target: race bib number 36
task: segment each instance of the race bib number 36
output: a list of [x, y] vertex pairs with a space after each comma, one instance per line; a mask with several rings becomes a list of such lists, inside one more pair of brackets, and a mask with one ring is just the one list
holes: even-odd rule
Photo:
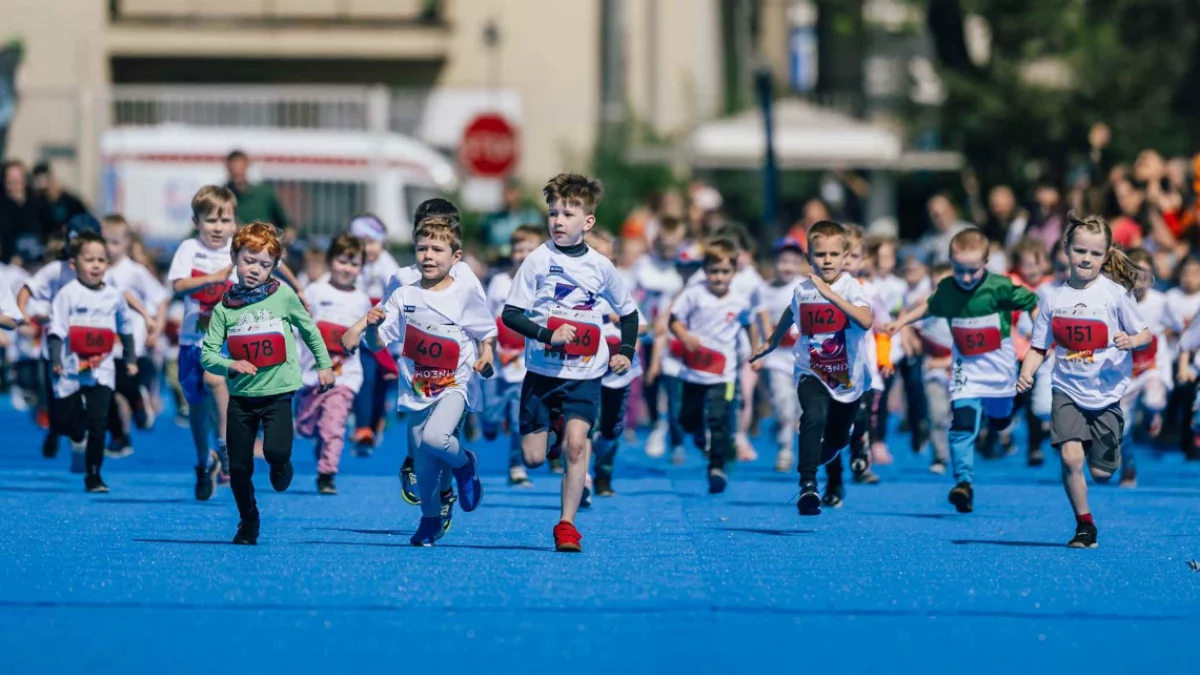
[[411, 360], [417, 369], [434, 369], [453, 372], [457, 369], [460, 353], [460, 347], [456, 340], [446, 337], [431, 334], [409, 323], [406, 327], [403, 351], [403, 356]]
[[969, 357], [979, 356], [1000, 349], [1002, 340], [1000, 328], [1000, 318], [997, 314], [991, 316], [952, 319], [951, 331], [955, 347], [962, 356]]
[[848, 327], [848, 321], [846, 315], [837, 307], [830, 303], [801, 303], [800, 308], [800, 324], [801, 334], [809, 336], [837, 332], [844, 330]]
[[1051, 322], [1053, 335], [1056, 342], [1068, 351], [1093, 351], [1107, 347], [1109, 342], [1108, 327], [1105, 321], [1097, 317], [1079, 313], [1079, 310], [1068, 310], [1064, 312], [1055, 312]]

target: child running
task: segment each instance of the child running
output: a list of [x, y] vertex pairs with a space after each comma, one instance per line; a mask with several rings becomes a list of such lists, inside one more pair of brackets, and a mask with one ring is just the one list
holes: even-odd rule
[[[619, 375], [629, 370], [636, 349], [638, 320], [635, 303], [612, 263], [586, 245], [583, 235], [595, 225], [595, 210], [602, 196], [602, 184], [577, 174], [561, 174], [551, 179], [542, 190], [549, 208], [550, 240], [530, 254], [518, 272], [501, 318], [508, 327], [526, 337], [526, 366], [529, 371], [522, 385], [520, 427], [525, 465], [537, 468], [546, 460], [548, 431], [554, 416], [565, 418], [565, 450], [567, 464], [562, 483], [561, 516], [553, 531], [556, 551], [580, 553], [582, 537], [573, 523], [584, 491], [590, 451], [589, 437], [596, 420], [602, 377], [610, 370]], [[597, 309], [598, 299], [604, 299], [620, 318], [621, 340], [618, 354], [612, 354], [601, 336], [602, 314]]]
[[[68, 243], [69, 265], [77, 276], [55, 295], [49, 317], [48, 351], [53, 375], [53, 393], [57, 401], [53, 408], [52, 429], [71, 440], [73, 457], [83, 451], [85, 459], [85, 491], [93, 493], [109, 492], [101, 476], [107, 423], [115, 382], [114, 345], [118, 337], [127, 354], [134, 354], [134, 340], [131, 333], [130, 310], [122, 293], [104, 280], [109, 267], [104, 238], [92, 231], [82, 231]], [[135, 361], [127, 360], [124, 365], [130, 377], [137, 376], [137, 367]]]
[[683, 364], [679, 377], [682, 381], [680, 422], [685, 432], [693, 435], [697, 444], [708, 456], [708, 485], [710, 494], [721, 494], [727, 486], [726, 463], [734, 452], [733, 405], [739, 365], [737, 354], [739, 334], [742, 330], [742, 319], [751, 309], [751, 299], [731, 289], [731, 281], [736, 271], [739, 249], [732, 239], [718, 238], [707, 242], [704, 248], [704, 284], [688, 285], [673, 303], [668, 327], [677, 340], [670, 347]]
[[[1164, 322], [1167, 302], [1163, 293], [1148, 286], [1133, 289], [1139, 314], [1151, 332], [1151, 340], [1146, 347], [1132, 352], [1132, 379], [1122, 402], [1122, 413], [1126, 420], [1124, 441], [1131, 441], [1135, 420], [1139, 412], [1144, 414], [1143, 423], [1151, 439], [1158, 437], [1163, 425], [1163, 415], [1173, 384], [1170, 351], [1167, 344]], [[1120, 481], [1120, 487], [1132, 488], [1137, 486], [1137, 470], [1134, 443], [1122, 442], [1123, 454]], [[1153, 263], [1151, 253], [1141, 248], [1128, 251], [1127, 255], [1132, 263], [1148, 271], [1153, 281]]]
[[1085, 457], [1095, 480], [1106, 483], [1120, 466], [1124, 419], [1120, 404], [1131, 382], [1133, 351], [1149, 344], [1153, 336], [1140, 316], [1130, 291], [1149, 282], [1149, 272], [1135, 265], [1122, 251], [1113, 247], [1111, 228], [1104, 219], [1093, 216], [1081, 220], [1071, 218], [1063, 237], [1070, 268], [1067, 282], [1055, 288], [1036, 318], [1031, 339], [1032, 347], [1021, 369], [1018, 388], [1023, 391], [1029, 389], [1046, 352], [1053, 348], [1056, 358], [1052, 375], [1051, 445], [1061, 451], [1062, 481], [1076, 518], [1076, 533], [1067, 545], [1073, 548], [1096, 548], [1098, 532], [1087, 501], [1087, 484], [1083, 472]]
[[[752, 366], [756, 369], [766, 369], [766, 380], [774, 413], [777, 450], [774, 468], [778, 473], [790, 472], [795, 462], [794, 445], [800, 417], [799, 404], [794, 390], [793, 373], [796, 361], [791, 351], [800, 336], [793, 322], [779, 344], [787, 350], [776, 350]], [[773, 321], [777, 321], [791, 305], [796, 287], [802, 282], [807, 263], [802, 244], [797, 239], [785, 238], [774, 246], [775, 264], [775, 277], [759, 291], [763, 305]]]
[[200, 359], [205, 371], [228, 381], [228, 450], [231, 486], [238, 508], [240, 520], [233, 544], [256, 545], [260, 530], [260, 516], [254, 494], [253, 482], [255, 441], [261, 427], [263, 434], [263, 454], [270, 467], [270, 481], [276, 492], [284, 492], [292, 481], [293, 395], [303, 384], [293, 330], [297, 330], [316, 360], [318, 382], [323, 391], [335, 386], [335, 376], [322, 336], [295, 291], [272, 277], [283, 253], [283, 245], [273, 225], [256, 221], [244, 227], [231, 241], [232, 258], [239, 282], [231, 287], [214, 308], [201, 347]]
[[316, 326], [329, 353], [336, 380], [335, 386], [327, 389], [321, 386], [317, 360], [310, 350], [301, 351], [302, 386], [297, 396], [296, 430], [301, 437], [316, 439], [315, 455], [318, 461], [317, 491], [323, 495], [337, 495], [335, 480], [345, 442], [347, 420], [363, 381], [363, 367], [357, 351], [343, 348], [341, 339], [343, 334], [371, 309], [372, 304], [366, 292], [356, 286], [364, 258], [364, 248], [360, 239], [346, 232], [333, 239], [325, 255], [329, 272], [327, 279], [316, 281], [305, 289]]
[[1037, 296], [1006, 276], [988, 271], [989, 240], [979, 229], [971, 228], [959, 232], [950, 241], [951, 278], [942, 280], [928, 299], [904, 311], [887, 329], [892, 335], [901, 328], [928, 315], [948, 319], [953, 345], [950, 393], [952, 412], [949, 440], [955, 486], [949, 493], [949, 500], [960, 513], [971, 513], [974, 507], [973, 471], [976, 442], [983, 416], [987, 415], [992, 429], [998, 432], [1008, 428], [1012, 421], [1014, 399], [1016, 395], [1017, 362], [1011, 329], [1014, 311], [1033, 312], [1037, 306]]
[[[231, 242], [237, 227], [235, 216], [236, 198], [230, 189], [208, 185], [198, 191], [192, 201], [193, 222], [197, 229], [197, 236], [182, 242], [175, 252], [167, 277], [174, 293], [184, 297], [184, 314], [179, 336], [178, 379], [188, 405], [189, 424], [196, 456], [194, 498], [203, 502], [211, 498], [215, 490], [218, 474], [229, 475], [230, 459], [226, 450], [226, 426], [229, 392], [224, 378], [205, 370], [200, 361], [201, 347], [214, 310], [236, 277], [231, 260]], [[216, 458], [210, 457], [210, 436], [216, 431]], [[216, 418], [216, 430], [210, 428], [210, 420]]]
[[[400, 365], [402, 383], [398, 399], [398, 408], [409, 413], [408, 425], [422, 513], [419, 525], [410, 542], [415, 546], [431, 546], [450, 529], [454, 501], [451, 480], [456, 481], [463, 511], [470, 512], [476, 509], [483, 495], [474, 452], [461, 448], [459, 434], [467, 411], [478, 406], [479, 384], [473, 373], [491, 374], [496, 325], [483, 300], [472, 287], [450, 276], [451, 267], [462, 259], [461, 230], [457, 221], [440, 215], [423, 219], [414, 230], [415, 251], [422, 278], [418, 284], [399, 286], [381, 307], [376, 307], [344, 334], [342, 344], [353, 349], [364, 335], [367, 347], [377, 351], [398, 343], [404, 345]], [[476, 355], [475, 341], [482, 346]]]
[[861, 285], [853, 275], [843, 273], [844, 259], [851, 245], [845, 227], [833, 221], [818, 221], [807, 230], [807, 246], [813, 273], [796, 287], [792, 303], [779, 319], [768, 342], [758, 349], [754, 361], [777, 349], [794, 323], [800, 335], [792, 351], [795, 357], [794, 378], [801, 410], [798, 463], [801, 490], [797, 506], [800, 516], [820, 515], [822, 499], [817, 489], [817, 469], [835, 459], [846, 445], [863, 394], [870, 383], [866, 336], [873, 326], [874, 315]]

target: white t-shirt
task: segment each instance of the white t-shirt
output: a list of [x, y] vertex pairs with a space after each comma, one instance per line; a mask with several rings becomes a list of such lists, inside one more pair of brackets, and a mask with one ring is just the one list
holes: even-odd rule
[[[607, 343], [611, 355], [618, 354], [621, 342], [621, 330], [619, 321], [614, 323], [610, 315], [614, 313], [606, 301], [601, 300], [598, 304], [598, 308], [604, 315], [601, 331], [602, 337]], [[614, 389], [620, 389], [628, 386], [644, 372], [639, 354], [635, 351], [629, 370], [619, 375], [610, 370], [605, 373], [601, 383], [603, 388]], [[648, 325], [648, 322], [640, 309], [637, 309], [639, 329]]]
[[1052, 373], [1052, 387], [1065, 393], [1082, 409], [1099, 410], [1119, 402], [1126, 393], [1131, 377], [1133, 360], [1130, 352], [1113, 347], [1113, 335], [1123, 331], [1132, 337], [1148, 327], [1140, 315], [1132, 295], [1123, 287], [1102, 274], [1085, 289], [1076, 289], [1067, 284], [1060, 285], [1048, 294], [1047, 303], [1039, 308], [1032, 335], [1032, 347], [1047, 350], [1054, 344], [1055, 361]]
[[706, 285], [695, 286], [689, 285], [676, 299], [671, 308], [671, 316], [681, 322], [688, 332], [699, 338], [701, 345], [697, 350], [688, 353], [678, 339], [671, 339], [669, 350], [683, 365], [678, 377], [684, 381], [699, 384], [714, 384], [734, 382], [737, 376], [738, 362], [738, 336], [742, 331], [741, 315], [746, 312], [750, 302], [747, 296], [730, 288], [724, 296], [718, 297], [711, 292]]
[[1151, 333], [1151, 343], [1144, 348], [1132, 352], [1132, 379], [1129, 392], [1140, 391], [1147, 381], [1156, 378], [1163, 382], [1168, 391], [1173, 388], [1174, 376], [1172, 365], [1175, 360], [1175, 355], [1167, 342], [1164, 330], [1164, 323], [1166, 311], [1166, 294], [1149, 288], [1137, 304], [1139, 314], [1145, 322]]
[[[40, 313], [35, 308], [42, 308], [49, 313], [53, 301], [62, 288], [74, 281], [77, 275], [67, 260], [57, 260], [46, 264], [25, 281], [25, 287], [29, 289], [31, 294], [30, 304], [27, 304], [26, 309], [32, 316], [36, 316]], [[41, 358], [48, 358], [46, 338], [49, 333], [49, 326], [45, 326], [43, 331], [40, 352]], [[105, 285], [113, 285], [110, 273], [105, 273]], [[34, 306], [34, 302], [40, 303]]]
[[532, 252], [523, 262], [514, 279], [507, 304], [524, 309], [527, 316], [535, 323], [552, 331], [562, 324], [573, 324], [577, 330], [574, 342], [555, 347], [526, 339], [525, 363], [528, 370], [546, 376], [574, 380], [600, 379], [607, 371], [610, 356], [607, 344], [601, 337], [602, 314], [597, 308], [599, 299], [606, 300], [619, 316], [625, 316], [637, 310], [631, 294], [610, 260], [589, 248], [579, 258], [562, 253], [552, 242], [547, 242]]
[[[107, 277], [116, 288], [123, 293], [131, 293], [145, 308], [152, 316], [156, 315], [159, 304], [171, 296], [166, 289], [145, 266], [127, 257], [111, 266]], [[145, 319], [139, 312], [130, 311], [130, 331], [134, 338], [136, 357], [144, 356], [148, 329]], [[118, 344], [114, 351], [115, 358], [123, 358], [123, 347]]]
[[383, 304], [387, 317], [377, 330], [381, 341], [388, 345], [399, 343], [403, 345], [398, 363], [403, 382], [398, 395], [398, 410], [422, 410], [451, 392], [459, 392], [465, 399], [469, 409], [476, 409], [479, 396], [479, 384], [472, 367], [477, 358], [475, 343], [496, 335], [495, 319], [488, 310], [483, 298], [472, 286], [456, 281], [447, 288], [439, 291], [426, 290], [419, 285], [403, 285], [393, 292]]
[[946, 319], [938, 317], [926, 317], [914, 326], [916, 333], [921, 340], [926, 357], [925, 362], [924, 377], [925, 381], [936, 381], [948, 386], [950, 374], [949, 363], [944, 367], [934, 367], [929, 365], [934, 358], [944, 358], [952, 355], [953, 347], [953, 339], [949, 324]]
[[[762, 306], [771, 318], [772, 324], [768, 327], [767, 338], [773, 333], [775, 326], [786, 310], [791, 307], [796, 287], [801, 283], [801, 277], [781, 284], [776, 281], [764, 283], [759, 292], [759, 296], [762, 301]], [[789, 374], [794, 372], [795, 360], [792, 350], [799, 336], [798, 328], [794, 322], [787, 328], [778, 348], [763, 358], [763, 365], [771, 370]]]
[[652, 253], [647, 253], [640, 257], [634, 264], [631, 270], [633, 281], [631, 292], [639, 306], [651, 321], [656, 321], [664, 297], [674, 297], [683, 289], [683, 279], [676, 269], [674, 261], [663, 259]]
[[[224, 283], [210, 284], [184, 296], [184, 316], [181, 324], [179, 342], [181, 346], [198, 346], [207, 331], [213, 310], [220, 302], [224, 294], [237, 280], [236, 268]], [[176, 251], [167, 275], [169, 285], [178, 280], [206, 276], [231, 265], [231, 241], [219, 249], [209, 249], [197, 239], [193, 238], [182, 242]]]
[[522, 382], [527, 371], [524, 364], [525, 338], [502, 323], [501, 316], [513, 282], [513, 278], [510, 272], [500, 272], [493, 276], [488, 285], [487, 292], [487, 303], [490, 313], [495, 317], [497, 325], [496, 367], [502, 380], [507, 383], [514, 384]]
[[[905, 297], [909, 290], [906, 281], [893, 274], [882, 276], [877, 276], [873, 281], [878, 292], [880, 307], [886, 314], [885, 324], [896, 319], [906, 305]], [[893, 339], [890, 344], [890, 359], [893, 364], [899, 363], [904, 357], [903, 347], [900, 339]]]
[[[876, 336], [874, 329], [866, 331], [864, 348], [870, 377], [870, 389], [882, 392], [884, 387], [884, 381], [879, 368]], [[883, 325], [889, 321], [889, 316], [882, 302], [878, 288], [873, 280], [859, 279], [860, 283], [869, 306], [872, 310], [872, 317], [875, 325]]]
[[[414, 264], [406, 267], [397, 269], [392, 275], [388, 282], [383, 295], [384, 298], [390, 297], [398, 287], [419, 284], [422, 278], [419, 267]], [[455, 279], [455, 283], [470, 286], [479, 294], [479, 298], [486, 302], [486, 297], [482, 284], [470, 266], [465, 261], [460, 261], [452, 266], [449, 271], [449, 276]]]
[[[677, 378], [683, 366], [681, 361], [671, 354], [671, 349], [665, 348], [660, 358], [660, 366], [662, 375], [666, 377]], [[678, 294], [664, 294], [660, 300], [657, 314], [663, 316], [669, 315], [673, 304]], [[675, 340], [672, 336], [668, 335], [668, 340]]]
[[[400, 271], [400, 267], [395, 259], [388, 251], [384, 250], [374, 262], [364, 262], [358, 279], [357, 287], [364, 290], [374, 305], [382, 301], [389, 286], [390, 280]], [[322, 279], [327, 280], [328, 274]]]
[[[326, 281], [318, 281], [305, 288], [305, 296], [311, 309], [313, 320], [323, 339], [332, 363], [337, 385], [347, 387], [356, 393], [360, 390], [363, 380], [363, 370], [360, 358], [361, 350], [347, 356], [340, 340], [345, 331], [368, 313], [372, 305], [367, 294], [357, 288], [349, 291], [338, 289]], [[300, 359], [303, 386], [316, 387], [319, 383], [315, 358], [309, 349], [300, 349]]]
[[74, 279], [57, 293], [51, 305], [49, 334], [60, 337], [63, 341], [61, 354], [62, 376], [53, 377], [54, 395], [60, 399], [71, 395], [84, 386], [102, 385], [115, 388], [114, 346], [120, 341], [119, 334], [129, 332], [129, 310], [122, 292], [107, 283], [97, 289], [90, 289]]
[[[870, 382], [866, 336], [869, 331], [859, 326], [818, 292], [811, 279], [804, 279], [796, 288], [793, 296], [792, 309], [800, 336], [793, 349], [795, 359], [794, 378], [797, 383], [805, 376], [815, 377], [826, 386], [833, 398], [841, 402], [852, 402], [860, 398]], [[861, 285], [853, 276], [843, 273], [831, 284], [832, 290], [853, 306], [871, 307]]]
[[1181, 288], [1172, 288], [1165, 292], [1165, 298], [1166, 310], [1164, 316], [1164, 327], [1173, 332], [1176, 336], [1180, 335], [1192, 324], [1195, 317], [1200, 311], [1200, 293], [1188, 295]]

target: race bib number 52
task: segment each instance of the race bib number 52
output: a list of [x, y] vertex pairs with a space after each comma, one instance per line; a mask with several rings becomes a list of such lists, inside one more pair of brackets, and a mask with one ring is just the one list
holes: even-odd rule
[[951, 323], [951, 332], [955, 346], [961, 355], [967, 357], [979, 356], [1000, 349], [1002, 340], [999, 315], [994, 314], [990, 316], [953, 319]]

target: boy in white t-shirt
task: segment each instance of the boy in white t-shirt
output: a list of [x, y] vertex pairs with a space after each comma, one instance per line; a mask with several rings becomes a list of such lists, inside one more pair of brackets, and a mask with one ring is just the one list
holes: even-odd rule
[[[231, 261], [231, 243], [236, 230], [236, 196], [226, 187], [207, 186], [200, 189], [192, 200], [193, 221], [197, 229], [197, 236], [182, 242], [176, 250], [167, 277], [175, 294], [184, 296], [184, 315], [181, 327], [178, 361], [178, 379], [189, 407], [189, 421], [196, 457], [194, 498], [200, 501], [209, 500], [215, 490], [218, 474], [228, 475], [230, 465], [226, 445], [227, 415], [230, 395], [224, 378], [204, 371], [200, 357], [201, 345], [215, 308], [236, 279]], [[216, 458], [210, 458], [210, 438], [215, 431]], [[210, 419], [216, 416], [216, 429], [210, 429]]]
[[[794, 386], [793, 375], [795, 361], [792, 350], [799, 336], [798, 329], [792, 324], [779, 345], [785, 349], [775, 350], [753, 366], [757, 370], [764, 370], [774, 413], [777, 449], [774, 471], [785, 473], [791, 470], [795, 461], [794, 449], [800, 414], [799, 405]], [[787, 237], [774, 247], [775, 263], [775, 278], [763, 285], [759, 294], [764, 308], [774, 324], [791, 305], [795, 289], [810, 272], [801, 242]]]
[[[1127, 488], [1137, 487], [1137, 468], [1135, 458], [1135, 444], [1131, 442], [1135, 415], [1140, 409], [1145, 415], [1147, 432], [1151, 438], [1157, 438], [1163, 427], [1163, 414], [1174, 383], [1172, 376], [1172, 354], [1168, 346], [1165, 327], [1166, 303], [1165, 294], [1152, 288], [1138, 286], [1133, 291], [1139, 314], [1151, 332], [1151, 341], [1146, 347], [1132, 352], [1132, 378], [1122, 403], [1122, 413], [1126, 421], [1125, 428], [1120, 486]], [[1153, 262], [1150, 253], [1144, 249], [1134, 249], [1127, 252], [1130, 261], [1153, 274]]]
[[682, 389], [680, 422], [685, 432], [694, 435], [697, 443], [708, 454], [708, 481], [710, 494], [723, 493], [727, 484], [725, 465], [734, 451], [734, 417], [732, 409], [740, 364], [737, 353], [743, 318], [751, 308], [751, 298], [730, 289], [740, 251], [737, 243], [730, 239], [717, 238], [704, 245], [704, 284], [687, 286], [672, 304], [669, 328], [678, 341], [671, 342], [671, 351], [682, 363], [680, 374]]
[[797, 508], [801, 515], [820, 515], [822, 502], [816, 480], [818, 467], [835, 459], [847, 444], [860, 399], [870, 382], [865, 335], [872, 328], [874, 316], [860, 284], [852, 275], [843, 273], [844, 258], [849, 248], [846, 228], [832, 221], [819, 221], [807, 231], [809, 259], [814, 272], [796, 288], [791, 305], [780, 318], [768, 343], [760, 348], [754, 359], [762, 358], [778, 347], [793, 324], [798, 328], [799, 337], [793, 349], [795, 359], [794, 376], [801, 409], [798, 464], [801, 491]]
[[[103, 238], [94, 231], [78, 233], [69, 243], [69, 264], [77, 277], [56, 293], [51, 307], [47, 346], [51, 363], [53, 392], [57, 402], [52, 408], [52, 429], [71, 440], [75, 456], [82, 450], [85, 458], [85, 489], [89, 492], [109, 492], [101, 476], [107, 423], [115, 381], [114, 347], [118, 339], [129, 354], [134, 352], [129, 309], [123, 294], [104, 280], [108, 271], [108, 255]], [[127, 360], [125, 366], [130, 376], [136, 376], [137, 365]]]
[[325, 255], [329, 272], [326, 278], [311, 283], [305, 290], [314, 321], [329, 354], [336, 383], [332, 388], [324, 388], [320, 385], [316, 357], [309, 351], [301, 349], [300, 360], [303, 387], [297, 392], [296, 429], [301, 437], [316, 439], [318, 464], [317, 491], [324, 496], [337, 494], [335, 480], [345, 442], [347, 421], [356, 395], [363, 383], [363, 366], [357, 350], [346, 350], [341, 343], [342, 335], [371, 309], [372, 304], [367, 293], [357, 287], [364, 258], [364, 250], [361, 240], [350, 234], [344, 233], [332, 240]]
[[[580, 552], [582, 538], [573, 522], [583, 495], [590, 451], [590, 435], [596, 419], [602, 378], [610, 370], [620, 375], [630, 369], [637, 342], [637, 307], [612, 262], [589, 248], [583, 234], [595, 225], [595, 209], [603, 193], [600, 183], [575, 174], [560, 174], [548, 182], [543, 191], [549, 208], [550, 240], [530, 254], [518, 272], [501, 318], [508, 327], [526, 337], [526, 365], [528, 372], [522, 386], [520, 424], [525, 465], [539, 467], [546, 459], [548, 431], [555, 417], [564, 418], [566, 467], [562, 488], [561, 517], [553, 532], [557, 551]], [[604, 319], [596, 304], [603, 298], [620, 318], [621, 342], [618, 354], [612, 354], [600, 331]]]
[[[678, 218], [662, 217], [650, 251], [641, 256], [632, 267], [633, 285], [631, 291], [642, 312], [655, 326], [662, 325], [665, 333], [665, 315], [659, 314], [683, 288], [683, 278], [678, 270], [677, 257], [684, 244], [687, 233], [684, 223]], [[675, 386], [673, 373], [664, 387], [664, 380], [647, 378], [643, 382], [643, 395], [652, 429], [646, 441], [646, 453], [652, 457], [660, 457], [665, 454], [669, 431], [676, 423], [669, 413], [669, 406], [660, 400]], [[648, 364], [654, 361], [655, 342], [652, 337], [643, 341], [643, 358]], [[673, 446], [679, 445], [680, 438], [671, 438]]]
[[[386, 422], [387, 392], [394, 377], [394, 362], [384, 350], [378, 354], [368, 354], [362, 361], [364, 381], [355, 398], [354, 407], [356, 426], [351, 439], [359, 456], [369, 456], [381, 442]], [[356, 216], [349, 222], [348, 233], [360, 239], [365, 251], [365, 257], [357, 287], [367, 293], [372, 305], [378, 305], [385, 297], [389, 282], [401, 268], [386, 247], [387, 227], [377, 216], [368, 213]]]
[[1063, 484], [1076, 518], [1076, 533], [1067, 546], [1074, 548], [1096, 548], [1098, 534], [1087, 500], [1087, 484], [1083, 472], [1085, 458], [1093, 479], [1106, 483], [1120, 466], [1124, 419], [1120, 405], [1132, 379], [1132, 351], [1148, 346], [1153, 338], [1129, 291], [1149, 282], [1149, 271], [1138, 267], [1121, 251], [1113, 247], [1111, 229], [1104, 219], [1092, 216], [1081, 221], [1071, 218], [1063, 237], [1070, 266], [1068, 281], [1052, 290], [1036, 318], [1031, 339], [1032, 346], [1022, 366], [1017, 386], [1022, 391], [1029, 389], [1047, 351], [1054, 348], [1055, 358], [1052, 380], [1051, 444], [1061, 451]]
[[534, 486], [523, 464], [519, 428], [520, 389], [526, 373], [524, 360], [525, 338], [503, 324], [501, 316], [516, 273], [527, 256], [546, 241], [546, 230], [543, 226], [523, 225], [516, 228], [510, 237], [510, 269], [494, 275], [487, 286], [487, 304], [497, 323], [498, 331], [495, 366], [500, 376], [484, 381], [484, 392], [483, 436], [489, 440], [495, 439], [506, 425], [509, 439], [509, 471], [508, 484], [513, 487], [528, 488]]
[[[469, 286], [450, 276], [450, 268], [462, 258], [461, 230], [456, 220], [436, 215], [422, 220], [414, 230], [415, 251], [423, 279], [417, 284], [400, 286], [387, 299], [383, 306], [374, 308], [342, 336], [343, 345], [353, 349], [362, 335], [368, 348], [378, 351], [392, 344], [403, 344], [400, 361], [401, 381], [397, 407], [407, 413], [422, 515], [418, 528], [410, 540], [414, 546], [431, 546], [450, 528], [454, 498], [450, 481], [457, 483], [459, 504], [467, 513], [477, 508], [483, 494], [474, 453], [461, 447], [459, 436], [466, 412], [479, 406], [479, 383], [475, 373], [491, 376], [496, 325], [482, 298]], [[481, 344], [477, 355], [474, 342]]]

